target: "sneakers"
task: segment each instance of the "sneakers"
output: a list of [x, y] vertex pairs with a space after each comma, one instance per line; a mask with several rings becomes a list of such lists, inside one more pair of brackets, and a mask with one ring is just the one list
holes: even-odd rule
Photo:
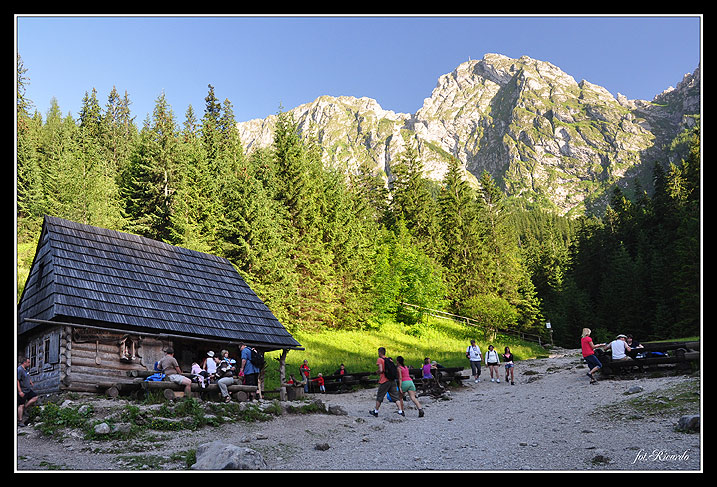
[[418, 412], [418, 416], [419, 418], [424, 417], [424, 413], [423, 409], [419, 409]]
[[378, 412], [375, 410], [370, 410], [369, 413], [370, 414], [375, 417], [378, 417]]
[[405, 412], [403, 411], [398, 411], [398, 414], [404, 417], [405, 417]]

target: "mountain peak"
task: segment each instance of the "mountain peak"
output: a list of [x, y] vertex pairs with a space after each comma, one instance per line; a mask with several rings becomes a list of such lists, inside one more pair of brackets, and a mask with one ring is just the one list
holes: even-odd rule
[[[352, 171], [363, 163], [369, 163], [390, 180], [391, 165], [405, 149], [405, 143], [416, 144], [428, 178], [442, 179], [450, 157], [459, 158], [473, 179], [487, 170], [509, 196], [521, 197], [564, 213], [581, 213], [587, 208], [603, 206], [610, 187], [615, 184], [626, 185], [627, 177], [640, 177], [646, 164], [651, 172], [653, 160], [664, 155], [660, 151], [684, 126], [684, 116], [700, 112], [699, 69], [682, 80], [676, 89], [666, 91], [654, 99], [660, 104], [629, 100], [618, 94], [617, 99], [605, 88], [585, 80], [578, 82], [555, 65], [525, 56], [515, 59], [500, 54], [488, 53], [482, 59], [463, 62], [451, 72], [440, 76], [431, 94], [415, 114], [396, 113], [382, 108], [373, 98], [323, 96], [291, 110], [303, 133], [312, 135], [322, 144], [325, 164]], [[271, 145], [273, 124], [270, 118], [237, 124], [246, 148]]]

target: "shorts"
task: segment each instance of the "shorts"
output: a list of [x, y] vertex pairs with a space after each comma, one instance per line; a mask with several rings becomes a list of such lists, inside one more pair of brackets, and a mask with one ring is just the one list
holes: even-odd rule
[[411, 380], [406, 380], [401, 382], [401, 390], [404, 392], [412, 391], [416, 391], [415, 383]]
[[176, 384], [181, 385], [185, 385], [188, 383], [192, 383], [190, 379], [180, 374], [172, 374], [167, 376], [168, 380]]
[[505, 365], [505, 369], [507, 370], [513, 368], [514, 366], [514, 364], [512, 363], [506, 363]]
[[23, 405], [28, 401], [33, 398], [37, 396], [37, 394], [32, 390], [28, 390], [30, 391], [24, 392], [24, 394], [22, 398], [18, 393], [17, 398], [18, 405]]
[[258, 385], [258, 373], [251, 373], [253, 374], [248, 374], [244, 375], [244, 385], [251, 385], [255, 386]]
[[585, 356], [584, 358], [590, 369], [597, 367], [601, 369], [602, 365], [598, 358], [593, 354], [591, 355]]
[[488, 362], [487, 365], [490, 366], [497, 366], [500, 365], [496, 362]]
[[395, 402], [398, 401], [398, 392], [396, 384], [394, 380], [389, 380], [379, 385], [376, 398], [376, 401], [380, 404], [388, 392], [391, 400]]

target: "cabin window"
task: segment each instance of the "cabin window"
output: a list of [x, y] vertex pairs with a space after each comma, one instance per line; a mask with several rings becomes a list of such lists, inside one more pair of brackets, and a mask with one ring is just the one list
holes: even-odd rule
[[37, 345], [34, 343], [32, 343], [28, 345], [26, 354], [26, 358], [30, 358], [30, 365], [29, 369], [32, 370], [37, 366]]
[[45, 365], [51, 365], [59, 363], [59, 333], [53, 333], [46, 337], [43, 344], [44, 349], [43, 360]]

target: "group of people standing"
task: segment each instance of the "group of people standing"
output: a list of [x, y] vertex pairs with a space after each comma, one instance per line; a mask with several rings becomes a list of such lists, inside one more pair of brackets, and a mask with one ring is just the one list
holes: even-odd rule
[[481, 366], [483, 359], [489, 370], [491, 382], [500, 382], [499, 371], [501, 363], [501, 357], [505, 370], [505, 378], [506, 384], [509, 380], [511, 385], [515, 385], [514, 378], [514, 357], [509, 347], [506, 346], [503, 354], [499, 354], [492, 344], [489, 345], [484, 358], [482, 358], [481, 351], [475, 340], [472, 339], [466, 351], [466, 358], [468, 358], [471, 366], [471, 372], [475, 383], [480, 382]]
[[595, 344], [591, 337], [591, 330], [588, 328], [583, 328], [581, 336], [581, 345], [582, 355], [588, 365], [589, 369], [587, 375], [590, 379], [591, 384], [598, 383], [593, 374], [602, 368], [602, 364], [595, 354], [595, 350], [600, 348], [606, 351], [610, 350], [612, 354], [612, 361], [622, 361], [634, 359], [639, 351], [639, 349], [644, 347], [640, 344], [630, 335], [619, 334], [612, 342], [608, 343]]

